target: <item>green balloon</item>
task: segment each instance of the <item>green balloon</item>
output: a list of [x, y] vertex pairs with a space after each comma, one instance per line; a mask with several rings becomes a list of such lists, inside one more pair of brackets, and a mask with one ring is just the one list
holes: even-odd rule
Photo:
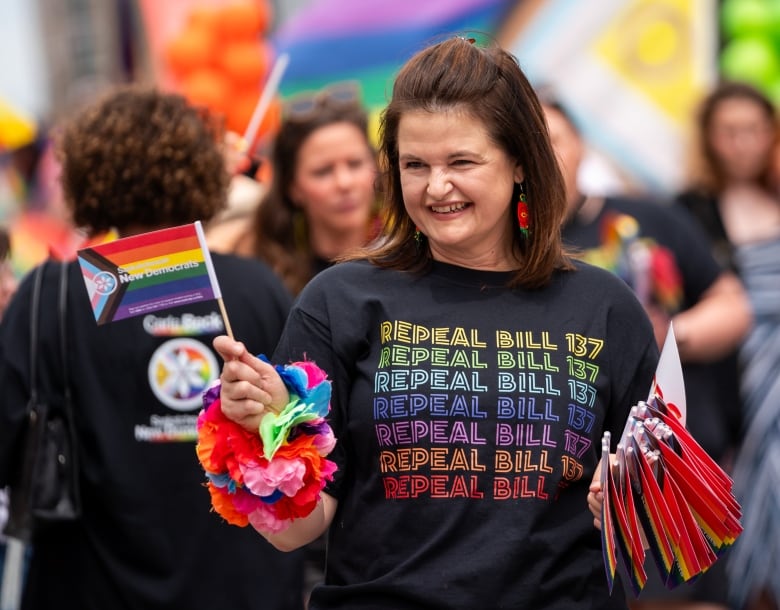
[[776, 105], [780, 105], [780, 76], [771, 82], [763, 86], [763, 91]]
[[775, 45], [780, 44], [780, 0], [773, 0], [770, 2], [771, 6], [771, 24], [768, 33], [769, 37], [774, 41]]
[[738, 37], [773, 33], [776, 11], [773, 0], [725, 0], [721, 9], [721, 23], [725, 34], [729, 37]]
[[729, 79], [749, 82], [762, 88], [780, 78], [780, 65], [774, 45], [768, 38], [755, 36], [735, 38], [726, 45], [720, 56], [720, 65], [723, 75]]

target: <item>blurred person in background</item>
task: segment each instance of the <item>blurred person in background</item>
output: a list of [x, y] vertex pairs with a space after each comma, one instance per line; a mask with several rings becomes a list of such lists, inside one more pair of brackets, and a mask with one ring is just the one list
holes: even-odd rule
[[272, 178], [251, 222], [233, 243], [217, 243], [216, 248], [262, 259], [276, 271], [293, 294], [297, 294], [313, 276], [351, 249], [365, 245], [378, 231], [375, 184], [377, 170], [375, 156], [368, 133], [368, 116], [360, 101], [358, 84], [347, 82], [336, 84], [315, 93], [296, 96], [285, 103], [282, 123], [273, 143], [270, 159]]
[[[660, 348], [663, 344], [672, 320], [683, 368], [688, 409], [687, 425], [696, 439], [721, 465], [729, 463], [738, 440], [733, 433], [738, 427], [738, 397], [734, 394], [723, 394], [719, 385], [717, 359], [735, 350], [748, 331], [752, 320], [748, 299], [739, 280], [731, 271], [721, 268], [711, 255], [706, 237], [685, 210], [650, 199], [592, 196], [582, 193], [578, 185], [578, 173], [586, 145], [569, 111], [548, 92], [540, 92], [552, 143], [560, 162], [567, 188], [568, 214], [563, 227], [563, 242], [579, 249], [586, 261], [606, 268], [621, 276], [635, 291], [653, 323]], [[630, 600], [634, 610], [728, 610], [723, 559], [690, 585], [683, 585], [672, 591], [666, 590], [655, 570], [647, 570], [650, 578], [639, 600]]]
[[[72, 389], [78, 444], [82, 515], [77, 521], [59, 524], [36, 533], [22, 600], [23, 610], [67, 609], [190, 610], [222, 608], [253, 610], [298, 610], [303, 607], [301, 554], [281, 554], [260, 538], [228, 524], [211, 511], [205, 476], [195, 454], [196, 420], [203, 392], [218, 376], [219, 358], [210, 343], [226, 326], [216, 302], [198, 302], [97, 326], [77, 261], [68, 263], [67, 327], [71, 360], [69, 382]], [[224, 207], [229, 178], [218, 134], [183, 97], [142, 88], [121, 88], [82, 110], [58, 132], [63, 191], [74, 223], [94, 239], [113, 229], [122, 237], [209, 219]], [[234, 256], [213, 254], [213, 262], [233, 330], [256, 353], [271, 353], [277, 342], [292, 299], [277, 277], [261, 262]], [[23, 281], [0, 325], [0, 485], [12, 483], [19, 464], [29, 388], [29, 333], [32, 280]], [[58, 357], [58, 316], [49, 310], [41, 316], [41, 370], [61, 384], [62, 366]], [[55, 307], [60, 264], [44, 268], [41, 303]]]
[[9, 234], [5, 227], [0, 226], [0, 321], [4, 312], [12, 296], [15, 292], [18, 284], [18, 280], [11, 266], [11, 244]]
[[[3, 314], [18, 286], [18, 281], [10, 263], [11, 253], [11, 245], [9, 233], [4, 226], [0, 226], [0, 321], [2, 320]], [[5, 490], [0, 486], [0, 579], [4, 572], [4, 562], [6, 550], [6, 543], [2, 533], [8, 514], [8, 498]]]
[[702, 100], [697, 118], [694, 165], [688, 187], [677, 198], [695, 216], [710, 238], [712, 250], [722, 263], [735, 270], [745, 284], [755, 315], [755, 324], [739, 353], [739, 379], [743, 413], [743, 439], [734, 470], [735, 490], [742, 503], [744, 531], [730, 553], [728, 567], [731, 602], [736, 609], [777, 610], [780, 599], [780, 580], [777, 561], [780, 556], [780, 198], [777, 172], [778, 128], [775, 107], [769, 98], [750, 84], [726, 82], [718, 85]]

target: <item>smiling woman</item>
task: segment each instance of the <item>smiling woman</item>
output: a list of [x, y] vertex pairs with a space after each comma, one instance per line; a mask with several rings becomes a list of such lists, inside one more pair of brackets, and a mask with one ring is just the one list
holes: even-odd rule
[[[339, 467], [313, 512], [279, 533], [257, 528], [275, 547], [291, 551], [328, 532], [326, 580], [311, 593], [310, 609], [407, 608], [471, 608], [625, 609], [624, 595], [607, 590], [600, 543], [586, 500], [598, 460], [597, 443], [605, 430], [622, 430], [631, 406], [646, 396], [658, 358], [651, 325], [625, 283], [610, 274], [571, 260], [561, 247], [560, 226], [566, 207], [565, 190], [537, 98], [514, 58], [497, 46], [479, 47], [472, 39], [456, 37], [422, 50], [400, 70], [382, 120], [380, 140], [384, 226], [377, 240], [311, 279], [296, 301], [273, 358], [279, 364], [308, 358], [328, 373], [333, 390], [328, 418], [338, 441], [329, 458]], [[247, 395], [263, 398], [271, 410], [288, 403], [289, 392], [273, 366], [252, 356], [243, 345], [223, 335], [213, 343], [225, 360], [221, 378], [222, 413], [255, 432], [267, 408]], [[569, 418], [571, 408], [586, 410], [591, 418]], [[588, 369], [588, 379], [578, 378], [579, 369]]]
[[506, 212], [512, 204], [512, 192], [523, 180], [523, 169], [495, 143], [480, 120], [457, 108], [435, 113], [419, 110], [406, 113], [399, 123], [398, 138], [401, 184], [405, 196], [406, 210], [419, 231], [427, 237], [434, 259], [475, 268], [508, 271], [516, 269], [518, 258], [512, 246], [512, 215]]

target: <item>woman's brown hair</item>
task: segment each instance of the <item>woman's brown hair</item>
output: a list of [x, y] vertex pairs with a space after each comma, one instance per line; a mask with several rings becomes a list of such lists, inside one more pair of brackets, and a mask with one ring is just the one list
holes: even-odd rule
[[[296, 206], [290, 197], [290, 192], [297, 170], [299, 153], [305, 141], [318, 129], [337, 123], [347, 123], [355, 126], [365, 135], [367, 148], [372, 149], [368, 136], [368, 115], [357, 99], [346, 101], [322, 96], [313, 98], [311, 107], [305, 113], [287, 114], [275, 138], [271, 158], [273, 172], [270, 186], [255, 213], [253, 242], [255, 255], [273, 268], [293, 294], [297, 294], [312, 277], [315, 256], [310, 247], [308, 231], [305, 216]], [[367, 226], [367, 235], [371, 228]]]
[[[361, 254], [379, 266], [419, 272], [427, 268], [432, 261], [429, 247], [419, 247], [415, 239], [415, 227], [405, 209], [401, 188], [398, 152], [398, 132], [400, 120], [404, 113], [417, 110], [432, 112], [453, 108], [463, 111], [483, 122], [492, 140], [522, 166], [530, 216], [530, 232], [527, 238], [513, 220], [513, 242], [521, 263], [510, 282], [512, 286], [538, 287], [548, 282], [555, 269], [572, 269], [572, 264], [561, 243], [560, 227], [566, 208], [565, 186], [549, 139], [544, 116], [535, 92], [513, 56], [497, 46], [480, 47], [470, 39], [456, 37], [433, 45], [416, 54], [401, 69], [395, 81], [391, 100], [382, 116], [380, 136], [380, 160], [382, 164], [385, 225], [383, 235]], [[515, 207], [510, 205], [510, 213], [514, 219]]]

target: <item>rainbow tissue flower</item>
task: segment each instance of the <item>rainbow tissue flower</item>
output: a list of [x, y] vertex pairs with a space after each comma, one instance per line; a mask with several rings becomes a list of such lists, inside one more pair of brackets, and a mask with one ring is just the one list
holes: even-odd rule
[[313, 511], [327, 482], [333, 479], [336, 465], [325, 457], [334, 449], [336, 440], [325, 418], [329, 410], [331, 387], [325, 373], [310, 360], [276, 367], [289, 390], [291, 401], [280, 413], [269, 413], [263, 418], [258, 435], [224, 417], [221, 407], [219, 382], [204, 393], [204, 408], [199, 415], [197, 424], [198, 438], [196, 449], [198, 458], [205, 471], [213, 508], [229, 523], [242, 527], [250, 524], [261, 533], [277, 533], [287, 528], [294, 519], [305, 517]]

